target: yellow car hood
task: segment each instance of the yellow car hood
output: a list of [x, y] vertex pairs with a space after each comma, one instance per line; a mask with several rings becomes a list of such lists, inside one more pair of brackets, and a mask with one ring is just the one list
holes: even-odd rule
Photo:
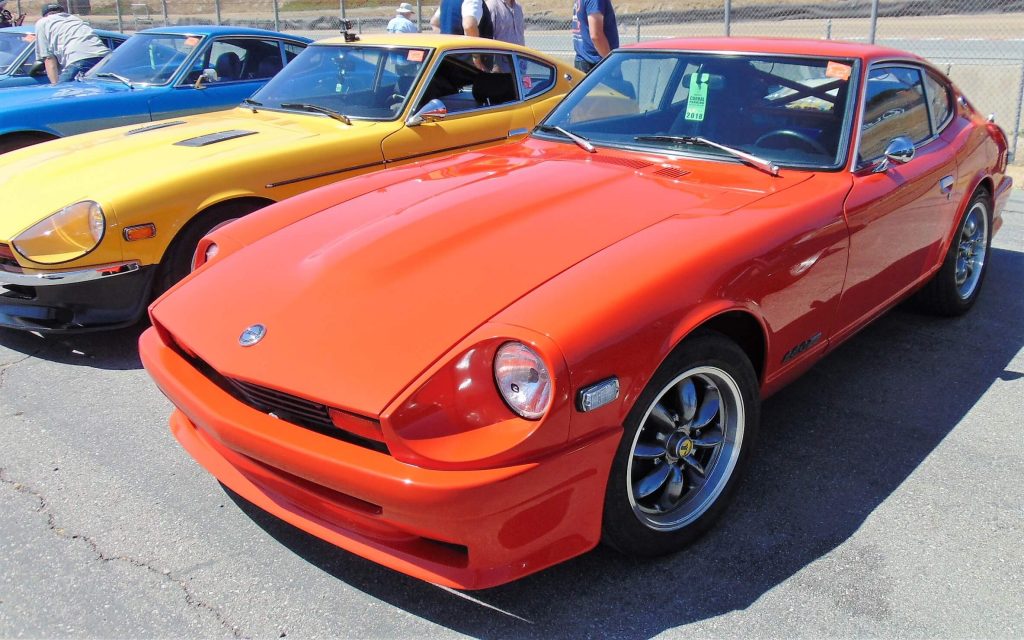
[[0, 221], [0, 242], [9, 242], [12, 237], [67, 205], [86, 199], [99, 201], [109, 213], [116, 215], [118, 204], [160, 184], [174, 183], [176, 189], [187, 190], [190, 184], [208, 181], [219, 183], [225, 175], [237, 173], [231, 166], [258, 169], [260, 183], [290, 177], [288, 160], [328, 145], [356, 145], [379, 149], [384, 130], [401, 124], [355, 121], [350, 125], [319, 115], [237, 109], [94, 132], [43, 143], [0, 156], [0, 187], [5, 205]]

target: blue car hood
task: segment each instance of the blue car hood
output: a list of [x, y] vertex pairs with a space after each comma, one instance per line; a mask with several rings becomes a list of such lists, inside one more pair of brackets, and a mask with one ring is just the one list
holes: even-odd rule
[[[6, 116], [12, 109], [31, 108], [38, 108], [39, 103], [60, 100], [79, 100], [88, 99], [92, 100], [131, 91], [126, 85], [118, 82], [92, 81], [75, 81], [53, 85], [46, 85], [20, 88], [20, 90], [0, 93], [0, 112]], [[141, 91], [142, 87], [137, 87], [134, 91]]]

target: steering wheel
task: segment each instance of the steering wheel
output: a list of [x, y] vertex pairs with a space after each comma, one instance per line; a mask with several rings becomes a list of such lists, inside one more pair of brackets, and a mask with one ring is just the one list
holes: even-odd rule
[[793, 138], [812, 150], [817, 153], [824, 155], [829, 155], [828, 151], [821, 143], [804, 133], [789, 129], [778, 129], [766, 133], [759, 137], [755, 142], [755, 146], [761, 146], [764, 141], [774, 138]]

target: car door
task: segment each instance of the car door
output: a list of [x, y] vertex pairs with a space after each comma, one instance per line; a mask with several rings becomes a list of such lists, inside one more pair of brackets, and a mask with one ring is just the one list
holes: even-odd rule
[[[284, 59], [280, 41], [268, 38], [248, 37], [222, 37], [211, 40], [193, 59], [190, 66], [172, 88], [153, 98], [150, 103], [152, 120], [176, 117], [214, 110], [232, 108], [251, 95], [284, 66]], [[213, 70], [215, 80], [208, 82], [204, 80], [197, 89], [196, 82], [205, 70]]]
[[[922, 278], [936, 261], [956, 208], [952, 194], [957, 172], [955, 153], [949, 142], [940, 137], [931, 117], [922, 68], [908, 63], [875, 64], [869, 69], [859, 134], [858, 153], [852, 188], [844, 206], [850, 233], [849, 266], [839, 309], [838, 327], [841, 335], [855, 330], [880, 313]], [[885, 161], [885, 150], [892, 140], [901, 136], [909, 138], [914, 145], [913, 158], [904, 163]]]
[[471, 51], [446, 52], [438, 61], [430, 77], [416, 98], [416, 110], [434, 99], [446, 105], [447, 113], [443, 119], [400, 128], [382, 141], [382, 151], [387, 162], [411, 161], [431, 155], [455, 152], [526, 135], [535, 123], [532, 110], [523, 103], [522, 81], [513, 55], [506, 51], [480, 49]]

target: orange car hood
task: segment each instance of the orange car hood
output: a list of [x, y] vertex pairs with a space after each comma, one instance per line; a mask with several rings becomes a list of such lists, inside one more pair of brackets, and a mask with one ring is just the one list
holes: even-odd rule
[[[463, 337], [542, 283], [623, 238], [671, 216], [719, 215], [807, 179], [808, 174], [791, 173], [774, 178], [745, 166], [695, 161], [690, 175], [682, 176], [662, 158], [639, 170], [632, 158], [604, 152], [597, 156], [565, 151], [565, 145], [554, 145], [545, 153], [526, 143], [425, 165], [419, 177], [378, 189], [301, 220], [211, 264], [155, 305], [153, 315], [178, 341], [223, 374], [350, 410], [374, 415]], [[267, 327], [266, 338], [252, 347], [239, 346], [240, 333], [255, 322]], [[722, 183], [740, 183], [743, 188], [715, 186]]]

